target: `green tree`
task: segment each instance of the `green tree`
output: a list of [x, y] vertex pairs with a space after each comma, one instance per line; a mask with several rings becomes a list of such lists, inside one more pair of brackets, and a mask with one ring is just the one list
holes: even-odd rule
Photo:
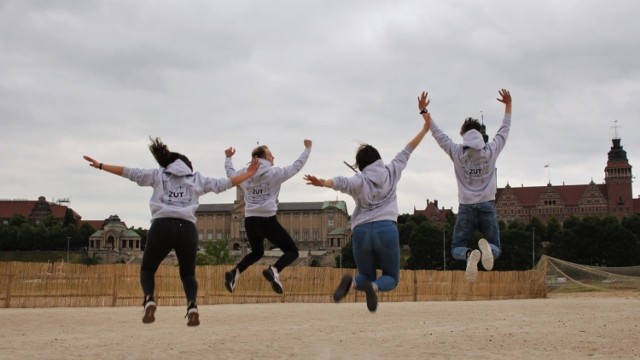
[[234, 258], [229, 254], [227, 241], [225, 239], [220, 241], [209, 241], [204, 244], [203, 248], [203, 252], [198, 252], [196, 256], [196, 265], [215, 265], [234, 264]]
[[353, 250], [352, 243], [350, 240], [345, 246], [341, 248], [341, 255], [335, 256], [336, 266], [338, 268], [340, 267], [345, 268], [356, 268], [355, 260], [353, 254]]
[[443, 248], [443, 230], [428, 222], [424, 222], [419, 225], [410, 238], [409, 243], [411, 252], [405, 268], [414, 270], [421, 269], [443, 269], [443, 250], [446, 252]]

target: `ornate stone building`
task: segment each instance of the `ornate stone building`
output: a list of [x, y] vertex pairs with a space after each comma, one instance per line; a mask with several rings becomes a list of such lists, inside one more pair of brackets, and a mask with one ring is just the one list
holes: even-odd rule
[[[278, 207], [277, 217], [282, 226], [288, 231], [301, 251], [326, 250], [335, 250], [341, 248], [349, 241], [351, 234], [347, 207], [345, 201], [326, 201], [322, 202], [281, 202]], [[236, 200], [231, 204], [201, 204], [196, 212], [197, 219], [196, 224], [200, 242], [219, 240], [228, 240], [229, 250], [240, 250], [247, 245], [244, 223], [244, 199], [241, 187], [236, 187]], [[265, 249], [270, 249], [271, 243], [265, 240]]]
[[107, 263], [111, 263], [121, 261], [127, 262], [131, 259], [142, 256], [142, 241], [140, 236], [134, 231], [127, 228], [117, 215], [112, 215], [107, 219], [103, 228], [95, 232], [89, 237], [88, 256], [93, 257], [101, 258]]
[[612, 215], [620, 219], [626, 216], [640, 213], [640, 198], [634, 199], [632, 195], [632, 168], [628, 161], [626, 152], [621, 145], [621, 140], [616, 135], [612, 140], [612, 146], [608, 154], [608, 160], [605, 169], [605, 184], [597, 184], [592, 181], [588, 184], [578, 185], [552, 185], [529, 187], [512, 187], [508, 184], [503, 188], [497, 189], [496, 204], [499, 219], [509, 223], [515, 220], [527, 223], [534, 217], [545, 223], [554, 218], [561, 223], [571, 216], [596, 216], [601, 217]]

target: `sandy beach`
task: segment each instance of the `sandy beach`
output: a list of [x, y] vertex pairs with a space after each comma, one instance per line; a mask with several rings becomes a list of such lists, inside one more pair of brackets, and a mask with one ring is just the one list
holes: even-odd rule
[[0, 309], [0, 359], [426, 359], [532, 359], [536, 358], [553, 359], [640, 359], [640, 293], [594, 293], [569, 295], [553, 294], [544, 299], [484, 301], [452, 301], [381, 303], [376, 313], [370, 314], [363, 303], [332, 304], [286, 303], [200, 306], [201, 326], [192, 328], [186, 327], [185, 307], [159, 307], [153, 324], [141, 324], [142, 307], [60, 308], [46, 308]]

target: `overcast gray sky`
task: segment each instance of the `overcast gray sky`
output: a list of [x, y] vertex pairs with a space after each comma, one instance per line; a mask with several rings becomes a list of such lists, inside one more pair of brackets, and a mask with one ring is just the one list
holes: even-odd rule
[[[602, 183], [615, 120], [631, 165], [640, 166], [640, 124], [640, 0], [444, 1], [317, 1], [313, 0], [259, 1], [156, 1], [36, 1], [0, 1], [0, 199], [70, 198], [70, 206], [86, 220], [98, 220], [117, 213], [128, 226], [149, 228], [151, 189], [89, 167], [82, 155], [89, 155], [104, 163], [146, 168], [157, 166], [147, 147], [149, 136], [160, 137], [174, 150], [186, 154], [199, 172], [212, 177], [224, 177], [224, 149], [233, 145], [237, 167], [250, 159], [250, 151], [257, 143], [269, 145], [279, 166], [292, 163], [302, 151], [305, 137], [314, 140], [313, 151], [305, 168], [282, 186], [280, 202], [346, 200], [350, 214], [355, 206], [351, 198], [333, 190], [310, 187], [301, 179], [306, 172], [323, 177], [353, 174], [342, 161], [353, 163], [358, 144], [363, 141], [379, 148], [384, 161], [390, 161], [419, 130], [423, 121], [417, 112], [417, 97], [422, 90], [430, 91], [432, 118], [455, 140], [464, 117], [483, 118], [492, 139], [500, 123], [505, 107], [496, 100], [500, 87], [510, 89], [513, 99], [512, 131], [498, 163], [498, 186], [543, 186], [550, 180], [554, 184]], [[401, 214], [425, 208], [427, 199], [438, 200], [441, 207], [457, 209], [457, 193], [451, 162], [429, 133], [413, 154], [397, 189]], [[200, 203], [232, 203], [236, 191], [230, 190], [221, 194], [206, 194]], [[633, 196], [638, 197], [639, 187], [634, 183]]]

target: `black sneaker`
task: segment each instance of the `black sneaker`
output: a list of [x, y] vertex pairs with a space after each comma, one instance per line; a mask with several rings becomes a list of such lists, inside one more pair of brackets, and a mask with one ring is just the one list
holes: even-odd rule
[[198, 309], [196, 305], [192, 304], [188, 307], [186, 316], [184, 317], [188, 319], [187, 326], [197, 326], [200, 324], [199, 317]]
[[344, 275], [339, 284], [333, 295], [333, 299], [336, 303], [342, 300], [348, 293], [352, 285], [353, 281], [353, 279], [351, 275]]
[[152, 323], [156, 320], [154, 315], [157, 308], [157, 306], [153, 299], [154, 298], [149, 298], [144, 301], [144, 315], [142, 319], [142, 322], [146, 324]]
[[226, 290], [230, 293], [233, 293], [234, 290], [236, 285], [237, 280], [239, 276], [239, 271], [235, 268], [230, 271], [226, 272], [225, 273], [225, 286]]
[[366, 296], [367, 307], [369, 311], [373, 313], [377, 310], [378, 302], [378, 300], [375, 288], [373, 283], [368, 281], [368, 282], [364, 284], [364, 289]]
[[268, 280], [271, 284], [272, 288], [276, 293], [281, 294], [283, 293], [283, 288], [281, 283], [279, 279], [279, 275], [277, 270], [273, 266], [269, 266], [268, 268], [263, 271], [263, 275], [267, 281]]

